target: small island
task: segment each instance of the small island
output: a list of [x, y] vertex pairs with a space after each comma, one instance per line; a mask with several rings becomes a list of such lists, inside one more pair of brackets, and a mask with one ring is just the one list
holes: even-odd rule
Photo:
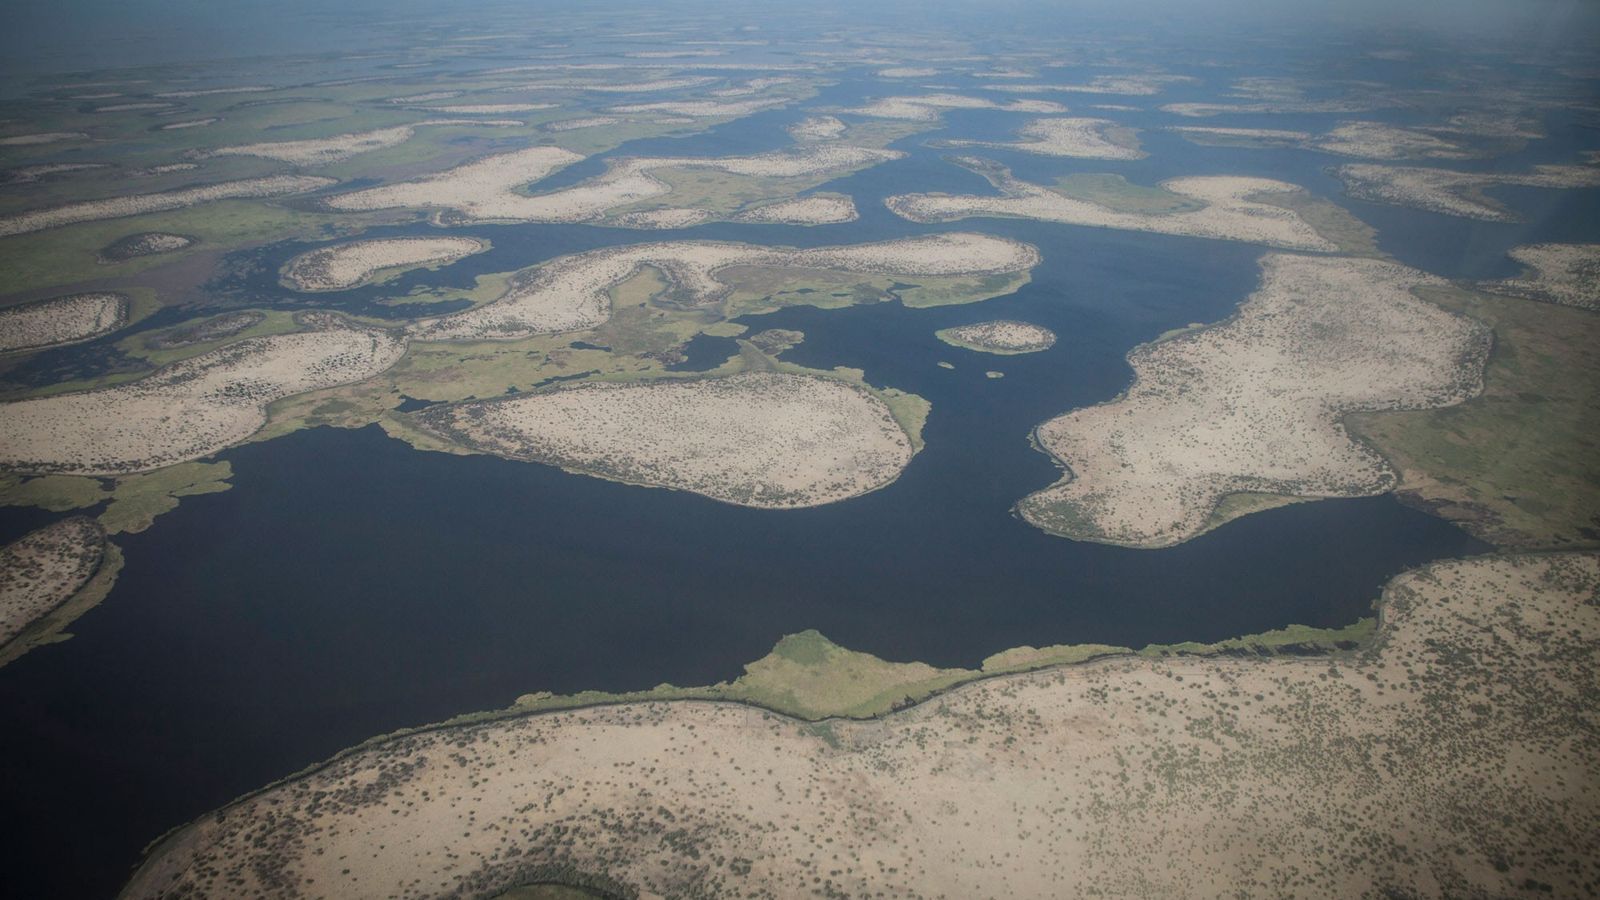
[[974, 351], [1002, 355], [1016, 355], [1043, 351], [1054, 345], [1057, 337], [1051, 330], [1033, 324], [1014, 320], [994, 320], [985, 322], [947, 328], [935, 332], [935, 336], [946, 344]]

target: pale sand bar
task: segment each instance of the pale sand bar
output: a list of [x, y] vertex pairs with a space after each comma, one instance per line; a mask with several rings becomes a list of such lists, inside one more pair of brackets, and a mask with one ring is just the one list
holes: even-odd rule
[[1492, 335], [1483, 323], [1445, 311], [1412, 295], [1414, 287], [1444, 287], [1444, 280], [1400, 265], [1371, 260], [1278, 255], [1264, 257], [1262, 284], [1226, 322], [1136, 348], [1128, 356], [1136, 381], [1121, 398], [1050, 419], [1035, 430], [1035, 442], [1070, 471], [1063, 481], [1020, 502], [1018, 512], [1037, 527], [1073, 538], [1140, 547], [1167, 547], [1206, 531], [1221, 500], [1243, 492], [1301, 497], [1360, 497], [1393, 490], [1398, 477], [1380, 453], [1347, 435], [1340, 417], [1354, 410], [1423, 409], [1459, 403], [1479, 393]]

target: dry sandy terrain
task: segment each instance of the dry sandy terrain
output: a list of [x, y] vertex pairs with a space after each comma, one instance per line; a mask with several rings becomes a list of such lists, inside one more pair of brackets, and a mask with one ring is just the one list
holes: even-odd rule
[[1189, 126], [1174, 126], [1167, 129], [1195, 143], [1210, 145], [1232, 146], [1238, 144], [1266, 147], [1291, 147], [1305, 145], [1312, 137], [1309, 132], [1286, 130]]
[[822, 141], [833, 140], [843, 136], [847, 127], [843, 121], [833, 116], [811, 116], [790, 126], [786, 129], [793, 139], [800, 142]]
[[1483, 193], [1483, 188], [1501, 185], [1560, 189], [1600, 187], [1600, 165], [1537, 165], [1528, 173], [1465, 172], [1428, 168], [1396, 167], [1367, 164], [1352, 164], [1339, 167], [1334, 173], [1344, 182], [1346, 194], [1357, 199], [1417, 208], [1438, 213], [1486, 221], [1513, 222], [1520, 220], [1515, 213]]
[[866, 389], [833, 379], [791, 374], [751, 372], [729, 376], [635, 383], [591, 383], [508, 399], [455, 405], [419, 417], [425, 426], [481, 452], [556, 465], [565, 469], [630, 483], [689, 491], [730, 503], [761, 508], [794, 508], [827, 504], [872, 491], [893, 481], [913, 456], [912, 443], [883, 402]]
[[560, 132], [618, 124], [624, 120], [618, 117], [599, 116], [579, 118], [547, 123], [543, 127], [546, 131]]
[[[558, 148], [542, 147], [488, 158], [428, 178], [335, 196], [327, 201], [332, 208], [344, 210], [376, 209], [400, 206], [454, 209], [466, 221], [584, 222], [605, 218], [610, 209], [668, 196], [673, 186], [653, 174], [670, 170], [708, 169], [737, 176], [796, 178], [844, 172], [904, 156], [901, 152], [829, 145], [794, 151], [719, 158], [677, 157], [638, 157], [613, 160], [605, 173], [568, 188], [530, 196], [517, 193], [513, 189], [583, 157]], [[686, 220], [680, 211], [664, 219], [637, 216], [614, 223], [636, 227], [678, 227], [707, 219]]]
[[205, 118], [167, 123], [159, 126], [159, 130], [167, 131], [170, 130], [180, 130], [197, 127], [202, 127], [222, 121], [222, 117], [207, 117]]
[[1300, 191], [1297, 186], [1269, 179], [1238, 176], [1186, 176], [1161, 183], [1166, 191], [1204, 204], [1196, 210], [1157, 214], [1121, 212], [1014, 178], [1008, 170], [977, 160], [962, 161], [986, 176], [1001, 192], [999, 196], [912, 194], [892, 196], [884, 202], [894, 213], [917, 223], [945, 222], [976, 216], [1014, 217], [1080, 225], [1244, 241], [1289, 249], [1331, 252], [1339, 249], [1293, 211], [1254, 200], [1257, 195]]
[[1600, 751], [1593, 712], [1600, 617], [1600, 558], [1573, 554], [1450, 561], [1399, 576], [1385, 590], [1379, 634], [1372, 647], [1345, 659], [1116, 658], [975, 682], [881, 719], [807, 724], [737, 704], [697, 701], [640, 703], [520, 716], [385, 739], [203, 818], [164, 841], [124, 891], [126, 899], [223, 895], [287, 898], [491, 897], [515, 885], [578, 873], [639, 896], [1131, 897], [1276, 896], [1520, 896], [1531, 883], [1560, 896], [1584, 896], [1600, 879]]
[[164, 232], [142, 232], [121, 238], [101, 250], [98, 258], [101, 263], [113, 263], [146, 256], [175, 252], [194, 245], [195, 241], [187, 236]]
[[1263, 258], [1263, 283], [1226, 322], [1136, 348], [1128, 356], [1136, 381], [1120, 399], [1050, 419], [1035, 431], [1035, 442], [1071, 472], [1065, 480], [1020, 502], [1019, 511], [1031, 524], [1069, 537], [1140, 547], [1168, 547], [1203, 533], [1224, 497], [1243, 492], [1309, 497], [1363, 497], [1392, 490], [1398, 478], [1383, 456], [1346, 434], [1340, 416], [1354, 410], [1431, 408], [1461, 402], [1479, 393], [1490, 343], [1488, 327], [1415, 298], [1410, 289], [1446, 283], [1425, 273], [1380, 261], [1279, 255]]
[[355, 287], [386, 271], [446, 264], [488, 249], [486, 242], [474, 238], [456, 237], [430, 237], [363, 240], [314, 250], [298, 255], [285, 264], [281, 280], [286, 286], [299, 291], [337, 291]]
[[0, 137], [0, 146], [29, 146], [75, 140], [84, 140], [88, 138], [87, 133], [77, 132], [43, 132], [37, 133]]
[[1002, 103], [980, 98], [950, 94], [932, 94], [914, 97], [891, 97], [874, 101], [863, 106], [840, 110], [848, 114], [870, 117], [914, 121], [935, 122], [940, 119], [943, 111], [951, 109], [984, 109], [1043, 114], [1065, 113], [1067, 108], [1057, 103], [1035, 100], [1019, 100]]
[[1539, 244], [1514, 248], [1508, 255], [1529, 270], [1523, 277], [1481, 283], [1484, 289], [1548, 302], [1600, 311], [1600, 244]]
[[774, 87], [799, 81], [799, 79], [791, 77], [759, 77], [729, 87], [711, 91], [709, 96], [718, 97], [733, 97], [748, 96], [760, 93]]
[[1034, 324], [1012, 320], [995, 320], [943, 329], [935, 333], [939, 338], [947, 343], [981, 352], [1009, 355], [1044, 351], [1055, 344], [1056, 335], [1048, 329]]
[[1105, 75], [1093, 77], [1087, 84], [1053, 84], [997, 85], [986, 88], [992, 90], [1023, 93], [1044, 92], [1065, 92], [1091, 94], [1109, 94], [1135, 96], [1146, 96], [1160, 93], [1169, 83], [1192, 82], [1197, 79], [1186, 76], [1156, 75], [1133, 75], [1121, 76]]
[[937, 146], [958, 147], [986, 147], [1014, 150], [1049, 156], [1125, 160], [1141, 159], [1148, 155], [1140, 150], [1135, 130], [1105, 119], [1077, 117], [1034, 120], [1017, 131], [1023, 140], [1011, 142], [993, 142], [962, 140], [941, 141]]
[[101, 292], [69, 295], [4, 308], [0, 308], [0, 353], [37, 349], [86, 341], [115, 331], [126, 323], [129, 311], [128, 298], [122, 294]]
[[487, 157], [423, 178], [336, 195], [327, 199], [326, 204], [334, 210], [359, 211], [398, 208], [447, 208], [457, 210], [470, 219], [496, 219], [519, 220], [527, 207], [528, 198], [516, 193], [515, 188], [540, 180], [555, 171], [582, 159], [581, 155], [556, 147], [532, 147], [523, 150]]
[[273, 401], [303, 392], [355, 382], [383, 371], [398, 361], [405, 349], [404, 339], [387, 331], [351, 327], [327, 313], [303, 313], [300, 320], [318, 330], [247, 339], [162, 368], [140, 380], [111, 387], [0, 404], [0, 467], [26, 472], [101, 475], [146, 471], [207, 456], [246, 439], [267, 422], [266, 407]]
[[1311, 143], [1312, 148], [1335, 154], [1372, 159], [1468, 159], [1478, 154], [1455, 142], [1445, 140], [1423, 131], [1375, 122], [1345, 122]]
[[854, 221], [858, 218], [858, 212], [851, 198], [841, 195], [813, 195], [805, 197], [771, 203], [748, 209], [733, 216], [731, 221], [742, 223], [814, 225], [833, 224]]
[[78, 516], [57, 522], [33, 532], [0, 549], [0, 648], [12, 641], [31, 623], [65, 603], [95, 574], [104, 552], [105, 534], [97, 522], [89, 517]]
[[157, 193], [141, 194], [80, 202], [0, 217], [0, 237], [26, 233], [83, 222], [95, 221], [184, 208], [202, 203], [228, 199], [272, 197], [315, 190], [335, 183], [333, 179], [309, 176], [275, 175]]
[[935, 76], [939, 73], [937, 69], [925, 67], [891, 67], [880, 70], [876, 73], [879, 77], [888, 78], [923, 78]]
[[[360, 154], [397, 146], [414, 137], [416, 128], [427, 125], [440, 126], [457, 126], [470, 125], [493, 126], [501, 123], [485, 120], [437, 120], [322, 138], [229, 146], [195, 152], [195, 158], [227, 156], [253, 156], [277, 160], [301, 167], [321, 166], [343, 161]], [[491, 111], [480, 108], [471, 110], [476, 112]]]
[[656, 267], [686, 298], [685, 303], [712, 305], [726, 295], [730, 288], [717, 279], [717, 271], [736, 264], [808, 268], [891, 275], [917, 276], [1018, 272], [1038, 264], [1038, 253], [1031, 245], [972, 233], [948, 233], [884, 242], [800, 250], [711, 241], [682, 241], [628, 245], [559, 257], [515, 275], [505, 295], [485, 306], [411, 324], [408, 331], [420, 340], [516, 340], [537, 334], [592, 329], [610, 318], [610, 289], [632, 277], [644, 266]]
[[607, 111], [621, 113], [662, 113], [699, 118], [714, 117], [734, 117], [743, 116], [779, 105], [787, 101], [782, 99], [770, 100], [729, 101], [725, 102], [708, 100], [664, 101], [645, 104], [631, 104], [610, 107]]

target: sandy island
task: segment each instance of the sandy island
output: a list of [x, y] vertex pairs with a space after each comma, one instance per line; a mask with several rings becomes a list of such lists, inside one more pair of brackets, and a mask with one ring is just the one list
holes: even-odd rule
[[623, 482], [688, 491], [738, 505], [775, 509], [823, 505], [866, 493], [892, 482], [914, 454], [911, 442], [883, 401], [866, 389], [834, 379], [769, 372], [748, 372], [729, 376], [634, 383], [591, 383], [508, 399], [462, 404], [426, 411], [417, 418], [427, 428], [484, 453], [542, 463]]
[[1299, 186], [1269, 179], [1239, 176], [1186, 176], [1162, 182], [1160, 189], [1197, 207], [1170, 213], [1140, 213], [1120, 211], [1015, 178], [1008, 169], [984, 160], [964, 157], [955, 161], [982, 174], [1001, 192], [999, 196], [955, 195], [936, 193], [893, 195], [884, 201], [895, 214], [919, 223], [947, 222], [975, 216], [1012, 217], [1089, 226], [1244, 241], [1289, 249], [1331, 252], [1340, 249], [1292, 210], [1260, 201], [1264, 195], [1301, 193]]
[[839, 110], [847, 114], [876, 118], [926, 122], [938, 122], [944, 111], [955, 109], [980, 109], [1043, 114], [1066, 113], [1067, 107], [1049, 101], [1033, 100], [1019, 100], [1007, 102], [997, 102], [981, 98], [942, 93], [910, 97], [891, 97], [877, 100], [862, 106]]
[[188, 248], [196, 243], [193, 238], [183, 235], [165, 232], [142, 232], [122, 237], [104, 247], [98, 252], [98, 261], [104, 263], [115, 263], [137, 258], [174, 252]]
[[1014, 320], [994, 320], [943, 329], [935, 332], [936, 337], [947, 344], [980, 352], [1002, 355], [1016, 355], [1043, 351], [1054, 345], [1057, 336], [1051, 331], [1041, 326]]
[[105, 549], [105, 532], [92, 518], [75, 516], [39, 529], [0, 549], [0, 648], [4, 648], [33, 623], [67, 602], [86, 584], [99, 568]]
[[1072, 117], [1049, 119], [1036, 119], [1018, 130], [1021, 141], [999, 142], [968, 140], [945, 140], [930, 145], [944, 147], [981, 147], [1013, 150], [1049, 156], [1123, 160], [1142, 159], [1148, 155], [1140, 150], [1136, 131], [1106, 119]]
[[1518, 222], [1520, 216], [1483, 192], [1484, 188], [1500, 185], [1560, 189], [1600, 187], [1600, 167], [1591, 160], [1587, 165], [1537, 165], [1528, 173], [1466, 172], [1430, 168], [1398, 167], [1367, 164], [1348, 164], [1333, 171], [1344, 183], [1346, 193], [1356, 199], [1415, 208], [1447, 215], [1497, 222]]
[[626, 245], [559, 257], [516, 274], [504, 296], [482, 307], [414, 323], [407, 329], [419, 340], [517, 340], [538, 334], [589, 329], [604, 323], [610, 317], [610, 289], [632, 277], [645, 265], [658, 269], [681, 293], [680, 305], [709, 307], [730, 292], [730, 287], [718, 279], [718, 271], [736, 265], [828, 270], [901, 276], [968, 275], [1020, 272], [1038, 264], [1038, 252], [1028, 244], [978, 234], [957, 232], [872, 243], [800, 250], [726, 242], [686, 241]]
[[1486, 290], [1547, 302], [1600, 311], [1600, 244], [1538, 244], [1514, 248], [1507, 254], [1529, 270], [1522, 277], [1479, 283]]
[[185, 208], [202, 203], [228, 199], [272, 197], [311, 191], [334, 184], [334, 179], [309, 176], [274, 175], [163, 192], [86, 201], [0, 217], [0, 237], [26, 233], [83, 222], [96, 221]]
[[1024, 499], [1017, 508], [1029, 523], [1066, 537], [1140, 547], [1166, 547], [1192, 538], [1218, 523], [1213, 519], [1223, 498], [1239, 493], [1316, 497], [1364, 497], [1392, 490], [1398, 478], [1383, 456], [1347, 435], [1340, 418], [1349, 411], [1432, 408], [1461, 402], [1479, 393], [1492, 334], [1483, 323], [1445, 311], [1412, 295], [1413, 287], [1445, 285], [1441, 279], [1403, 266], [1371, 260], [1276, 255], [1264, 257], [1262, 284], [1228, 321], [1136, 348], [1128, 356], [1136, 381], [1120, 399], [1053, 418], [1036, 429], [1035, 442], [1070, 471], [1061, 483]]
[[111, 333], [126, 324], [129, 312], [129, 300], [124, 294], [104, 292], [69, 295], [0, 308], [0, 353], [33, 350], [82, 342]]
[[192, 151], [194, 158], [234, 156], [252, 156], [277, 160], [299, 167], [313, 167], [340, 162], [361, 154], [397, 146], [411, 139], [420, 126], [499, 126], [507, 123], [478, 119], [433, 120], [363, 132], [342, 134], [324, 138], [247, 144]]
[[447, 264], [488, 249], [488, 243], [479, 239], [462, 237], [391, 238], [364, 240], [320, 248], [297, 255], [284, 265], [279, 282], [290, 289], [307, 292], [345, 290], [377, 280], [381, 275], [419, 267], [435, 267]]
[[247, 339], [164, 367], [137, 381], [105, 388], [0, 404], [0, 468], [31, 473], [111, 475], [145, 471], [204, 457], [245, 440], [267, 422], [267, 406], [274, 401], [308, 391], [360, 381], [392, 366], [404, 354], [405, 342], [399, 335], [382, 330], [353, 327], [329, 313], [304, 313], [299, 321], [317, 330]]
[[615, 896], [915, 896], [1047, 898], [1089, 896], [1514, 896], [1537, 884], [1560, 896], [1581, 896], [1600, 879], [1600, 739], [1592, 713], [1599, 620], [1600, 558], [1570, 554], [1448, 561], [1398, 576], [1385, 588], [1376, 640], [1350, 655], [1316, 659], [1118, 657], [977, 681], [880, 719], [805, 722], [734, 702], [656, 701], [518, 715], [380, 739], [204, 817], [161, 842], [121, 895], [127, 899], [225, 894], [357, 898], [493, 897], [518, 885], [547, 881], [591, 885]]
[[[527, 195], [515, 190], [583, 157], [558, 148], [541, 147], [484, 159], [427, 178], [333, 196], [326, 201], [331, 208], [341, 210], [370, 210], [397, 207], [450, 209], [459, 221], [582, 222], [602, 220], [615, 208], [667, 198], [675, 187], [661, 176], [669, 172], [701, 170], [758, 178], [812, 178], [838, 174], [904, 156], [898, 151], [828, 145], [794, 151], [719, 158], [673, 157], [634, 157], [611, 161], [605, 173], [573, 186], [543, 194]], [[712, 218], [712, 210], [674, 211], [666, 216], [622, 214], [610, 223], [627, 227], [654, 228], [684, 227]], [[808, 224], [817, 207], [813, 204], [796, 207], [797, 224]], [[764, 204], [758, 201], [746, 205], [756, 209]]]

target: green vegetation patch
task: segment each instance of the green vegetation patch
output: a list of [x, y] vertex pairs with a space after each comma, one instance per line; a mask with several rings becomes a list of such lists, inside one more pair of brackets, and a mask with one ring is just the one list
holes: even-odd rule
[[1401, 498], [1458, 524], [1482, 539], [1507, 549], [1571, 549], [1600, 546], [1600, 395], [1590, 374], [1600, 369], [1600, 317], [1590, 311], [1449, 287], [1419, 291], [1428, 301], [1489, 323], [1496, 333], [1482, 395], [1458, 406], [1432, 410], [1360, 413], [1345, 418], [1351, 431], [1373, 443], [1401, 471]]

